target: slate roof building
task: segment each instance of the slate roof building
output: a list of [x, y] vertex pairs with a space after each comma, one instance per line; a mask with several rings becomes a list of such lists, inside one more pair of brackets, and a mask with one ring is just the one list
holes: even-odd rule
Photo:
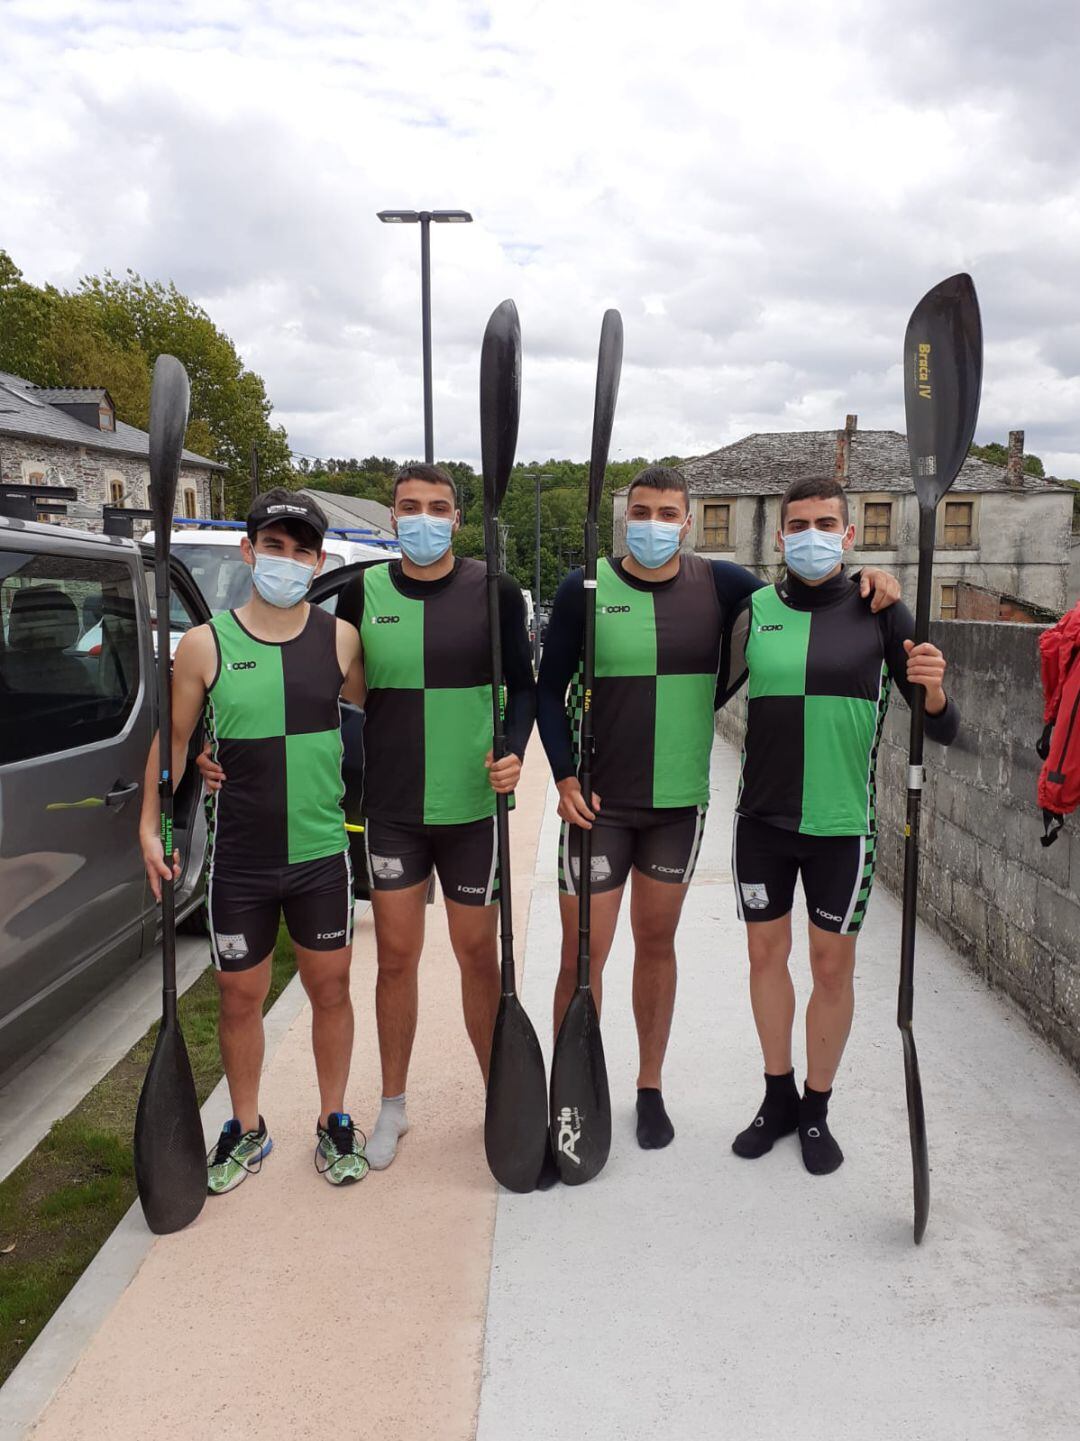
[[[694, 518], [687, 547], [708, 556], [736, 561], [768, 580], [778, 576], [780, 559], [776, 543], [781, 495], [794, 478], [832, 474], [846, 486], [856, 537], [852, 563], [878, 565], [900, 576], [906, 598], [913, 603], [917, 568], [918, 506], [911, 483], [906, 436], [892, 430], [858, 431], [856, 415], [849, 415], [842, 431], [758, 433], [683, 463]], [[939, 510], [934, 583], [934, 617], [955, 616], [960, 581], [1029, 601], [1060, 614], [1068, 605], [1072, 491], [1057, 481], [1023, 472], [1023, 431], [1010, 432], [1009, 464], [1000, 468], [970, 456]], [[625, 554], [625, 491], [615, 496], [615, 553]]]
[[[148, 507], [148, 434], [117, 419], [109, 391], [99, 387], [41, 388], [20, 377], [0, 372], [0, 482], [75, 487], [79, 495], [66, 516], [40, 516], [86, 529], [101, 530], [103, 504], [143, 510]], [[192, 517], [211, 516], [211, 477], [225, 471], [224, 465], [184, 449], [177, 490], [176, 513]]]
[[324, 511], [332, 527], [372, 532], [376, 537], [384, 539], [396, 539], [391, 521], [392, 513], [389, 507], [375, 500], [339, 494], [305, 487], [302, 492], [314, 498]]

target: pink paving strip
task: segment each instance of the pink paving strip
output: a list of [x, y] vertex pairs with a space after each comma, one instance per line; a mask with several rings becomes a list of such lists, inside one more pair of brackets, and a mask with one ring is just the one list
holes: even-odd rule
[[[483, 1154], [483, 1092], [461, 1017], [457, 967], [450, 950], [442, 905], [428, 912], [428, 934], [421, 976], [420, 1020], [409, 1085], [410, 1130], [392, 1167], [340, 1192], [318, 1178], [311, 1162], [318, 1105], [305, 1006], [274, 1056], [264, 1079], [262, 1106], [276, 1144], [262, 1174], [227, 1197], [210, 1199], [200, 1219], [185, 1233], [159, 1240], [32, 1433], [36, 1441], [146, 1441], [209, 1435], [231, 1440], [372, 1435], [383, 1441], [471, 1438], [475, 1432], [496, 1196]], [[371, 915], [357, 928], [353, 980], [358, 1038], [349, 1093], [360, 1126], [373, 1122], [380, 1092], [373, 1008], [375, 969]], [[542, 753], [534, 740], [511, 822], [516, 928], [523, 942], [548, 776]]]

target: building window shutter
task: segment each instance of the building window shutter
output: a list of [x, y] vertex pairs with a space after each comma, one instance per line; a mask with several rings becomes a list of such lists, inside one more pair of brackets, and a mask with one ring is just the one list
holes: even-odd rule
[[190, 519], [196, 519], [198, 514], [196, 492], [194, 488], [190, 487], [186, 487], [183, 492], [184, 517]]
[[957, 610], [957, 585], [944, 583], [940, 586], [940, 619], [945, 620], [952, 620], [956, 618]]
[[729, 503], [705, 503], [703, 507], [703, 538], [702, 549], [709, 551], [732, 548], [730, 529], [730, 517], [731, 507]]
[[965, 501], [946, 501], [944, 509], [944, 543], [946, 547], [961, 548], [970, 548], [973, 544], [973, 503]]
[[892, 502], [866, 502], [863, 511], [863, 524], [862, 545], [869, 548], [889, 548], [892, 544], [891, 532]]

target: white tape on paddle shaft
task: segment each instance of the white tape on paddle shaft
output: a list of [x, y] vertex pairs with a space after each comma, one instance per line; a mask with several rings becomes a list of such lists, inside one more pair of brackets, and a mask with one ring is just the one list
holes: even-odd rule
[[909, 766], [908, 779], [908, 789], [918, 791], [923, 789], [925, 783], [926, 771], [924, 766]]
[[590, 580], [586, 578], [583, 583], [585, 588], [588, 589], [596, 590], [598, 586], [598, 581], [594, 579]]

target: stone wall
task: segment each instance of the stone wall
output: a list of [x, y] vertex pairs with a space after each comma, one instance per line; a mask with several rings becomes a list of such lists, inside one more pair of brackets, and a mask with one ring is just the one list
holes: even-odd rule
[[[1042, 728], [1042, 698], [1038, 654], [1039, 625], [953, 621], [934, 623], [931, 636], [949, 658], [947, 688], [960, 705], [964, 723], [957, 741], [948, 750], [928, 742], [926, 749], [928, 776], [923, 800], [920, 854], [920, 914], [992, 985], [1006, 992], [1022, 1008], [1033, 1027], [1080, 1068], [1080, 812], [1072, 816], [1053, 847], [1041, 847], [1042, 824], [1035, 793], [1041, 763], [1033, 748]], [[895, 691], [879, 759], [880, 881], [899, 894], [902, 882], [909, 711]], [[738, 744], [746, 714], [741, 698], [718, 716], [718, 732]]]
[[[135, 455], [107, 454], [80, 447], [55, 445], [48, 442], [0, 435], [0, 483], [37, 483], [76, 487], [79, 494], [77, 506], [93, 513], [80, 515], [73, 504], [73, 513], [59, 519], [58, 523], [78, 529], [100, 532], [102, 528], [102, 506], [111, 503], [111, 481], [115, 478], [123, 482], [125, 505], [130, 508], [147, 508], [149, 473], [148, 461]], [[210, 498], [211, 472], [184, 464], [178, 481], [176, 511], [183, 514], [183, 493], [186, 488], [195, 488], [197, 514], [204, 517], [211, 517]], [[135, 523], [136, 536], [147, 528], [144, 524]]]

